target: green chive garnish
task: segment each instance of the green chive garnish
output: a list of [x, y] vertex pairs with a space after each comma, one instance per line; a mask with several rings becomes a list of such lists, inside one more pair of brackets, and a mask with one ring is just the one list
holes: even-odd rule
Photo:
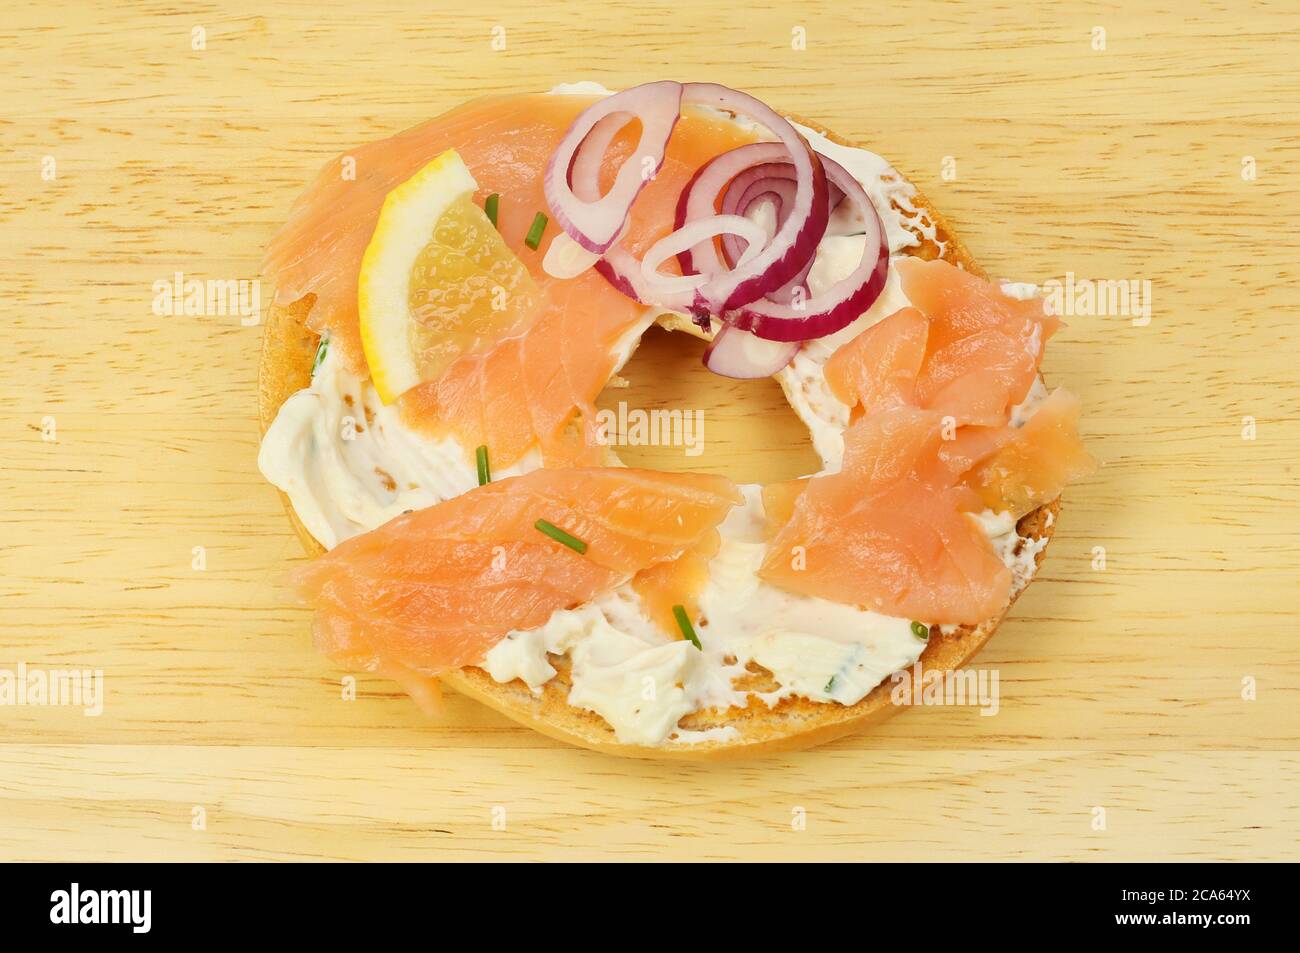
[[544, 213], [538, 212], [535, 217], [525, 239], [525, 244], [530, 248], [534, 250], [538, 249], [542, 237], [548, 223], [548, 218]]
[[498, 222], [499, 201], [500, 197], [498, 193], [493, 193], [486, 198], [484, 205], [484, 210], [487, 217], [495, 228]]
[[828, 694], [832, 692], [837, 677], [833, 675], [828, 681], [823, 689], [824, 693]]
[[587, 550], [587, 543], [575, 537], [544, 519], [538, 519], [535, 524], [535, 528], [549, 537], [581, 554], [585, 554]]
[[929, 627], [918, 621], [911, 621], [911, 631], [917, 638], [923, 641], [928, 641], [930, 631]]
[[490, 464], [489, 463], [487, 447], [484, 444], [476, 448], [476, 456], [478, 480], [478, 484], [482, 486], [491, 482]]
[[320, 339], [311, 370], [311, 374], [313, 377], [322, 363], [328, 351], [329, 341], [328, 333], [325, 333]]
[[683, 605], [678, 604], [672, 607], [672, 611], [680, 630], [685, 638], [694, 644], [696, 648], [702, 650], [702, 646], [695, 632], [689, 617]]

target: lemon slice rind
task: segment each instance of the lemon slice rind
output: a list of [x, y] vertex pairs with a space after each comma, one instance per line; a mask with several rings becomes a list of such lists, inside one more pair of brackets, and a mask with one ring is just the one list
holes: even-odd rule
[[441, 216], [461, 197], [477, 190], [477, 183], [455, 150], [447, 150], [388, 194], [363, 258], [358, 280], [358, 304], [361, 340], [373, 383], [383, 403], [389, 404], [422, 381], [415, 352], [411, 342], [409, 301], [412, 265], [432, 237]]

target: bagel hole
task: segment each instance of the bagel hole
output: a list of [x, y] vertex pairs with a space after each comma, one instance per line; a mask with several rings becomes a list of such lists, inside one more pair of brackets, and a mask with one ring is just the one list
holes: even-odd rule
[[679, 472], [719, 473], [739, 483], [775, 483], [816, 472], [822, 467], [805, 426], [790, 407], [779, 384], [773, 379], [735, 380], [712, 373], [701, 363], [707, 344], [685, 332], [669, 332], [655, 325], [645, 333], [637, 350], [618, 375], [628, 381], [627, 387], [607, 386], [597, 399], [612, 447], [627, 466]]

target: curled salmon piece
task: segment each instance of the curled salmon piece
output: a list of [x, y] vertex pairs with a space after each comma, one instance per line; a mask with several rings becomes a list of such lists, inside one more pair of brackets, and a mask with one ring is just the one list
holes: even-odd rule
[[1035, 381], [1047, 341], [1061, 327], [1058, 320], [1044, 313], [1041, 299], [1021, 300], [1007, 295], [998, 286], [941, 260], [903, 259], [898, 265], [903, 290], [911, 304], [927, 316], [929, 323], [925, 355], [916, 381], [915, 404], [954, 417], [959, 424], [1002, 425], [1012, 407], [1025, 399]]
[[835, 352], [825, 365], [825, 377], [833, 393], [843, 402], [856, 409], [857, 414], [874, 414], [901, 404], [915, 404], [917, 400], [917, 382], [925, 356], [931, 322], [916, 308], [903, 308], [861, 333]]

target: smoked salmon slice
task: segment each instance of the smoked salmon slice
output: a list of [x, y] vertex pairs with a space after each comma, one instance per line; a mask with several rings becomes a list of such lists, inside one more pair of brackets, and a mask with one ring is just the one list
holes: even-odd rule
[[1067, 484], [1088, 475], [1097, 465], [1084, 448], [1077, 432], [1080, 404], [1075, 396], [1062, 388], [1055, 391], [1040, 404], [1027, 422], [1020, 428], [1002, 427], [998, 447], [963, 480], [978, 493], [984, 507], [1000, 512], [1007, 511], [1017, 518], [1058, 496]]
[[847, 342], [826, 362], [825, 375], [832, 392], [853, 409], [841, 472], [764, 488], [771, 548], [759, 574], [783, 588], [930, 623], [977, 623], [1000, 614], [1010, 595], [1011, 575], [968, 513], [989, 509], [1018, 517], [1057, 497], [1068, 482], [1087, 474], [1094, 466], [1077, 435], [1078, 401], [1062, 389], [1041, 402], [1021, 428], [1011, 425], [1010, 410], [1025, 400], [1037, 376], [1044, 343], [1058, 326], [1037, 300], [1021, 301], [945, 262], [908, 259], [898, 263], [904, 289], [914, 307], [901, 309]]
[[[617, 342], [637, 325], [642, 309], [627, 317], [629, 300], [593, 271], [551, 287], [544, 313], [525, 334], [501, 342], [489, 353], [460, 358], [438, 379], [415, 387], [400, 400], [404, 419], [415, 428], [434, 433], [452, 432], [464, 447], [488, 446], [494, 465], [504, 467], [514, 463], [536, 444], [547, 466], [594, 466], [602, 462], [600, 443], [595, 432], [596, 399], [615, 369]], [[580, 426], [569, 427], [576, 418]]]
[[826, 363], [824, 371], [827, 382], [833, 393], [843, 402], [865, 414], [873, 414], [900, 404], [916, 403], [917, 380], [925, 357], [930, 323], [916, 308], [903, 308], [861, 333], [836, 351]]
[[1094, 465], [1077, 436], [1078, 402], [1068, 394], [1055, 395], [1034, 409], [1035, 425], [1019, 432], [1010, 422], [1010, 409], [1025, 400], [1038, 374], [1043, 343], [1060, 325], [1043, 311], [1041, 301], [1013, 299], [992, 284], [942, 261], [903, 260], [897, 265], [910, 299], [920, 306], [900, 309], [845, 343], [825, 363], [825, 378], [835, 396], [854, 409], [853, 419], [905, 403], [949, 417], [938, 458], [955, 477], [967, 474], [1006, 446], [998, 477], [988, 472], [979, 478], [984, 500], [991, 509], [1026, 511], [1055, 497], [1068, 482], [1088, 473]]
[[[471, 454], [478, 445], [487, 445], [495, 467], [509, 466], [538, 444], [548, 466], [594, 464], [601, 460], [593, 439], [594, 401], [615, 367], [611, 348], [644, 318], [645, 308], [618, 292], [594, 271], [561, 282], [542, 270], [544, 256], [558, 229], [551, 224], [536, 250], [523, 243], [537, 213], [548, 209], [542, 185], [547, 162], [572, 122], [595, 97], [533, 94], [479, 99], [390, 138], [356, 148], [330, 161], [294, 205], [288, 220], [269, 245], [262, 268], [282, 306], [314, 294], [307, 324], [316, 332], [328, 331], [353, 372], [366, 377], [357, 310], [357, 287], [361, 261], [388, 193], [445, 150], [455, 149], [479, 185], [476, 202], [498, 194], [497, 226], [504, 240], [528, 269], [541, 291], [537, 312], [522, 334], [497, 343], [496, 349], [455, 361], [440, 378], [408, 391], [400, 403], [406, 421], [429, 433], [455, 435]], [[672, 230], [677, 197], [699, 167], [717, 155], [755, 139], [754, 133], [720, 115], [692, 108], [685, 110], [670, 140], [662, 167], [638, 198], [622, 244], [636, 254]], [[636, 146], [633, 128], [613, 142], [603, 168], [611, 175]], [[576, 435], [568, 425], [577, 417]]]
[[[789, 519], [773, 537], [759, 576], [787, 590], [864, 607], [891, 616], [932, 623], [976, 623], [998, 614], [1007, 602], [1012, 577], [977, 526], [965, 513], [980, 506], [975, 492], [958, 484], [938, 458], [943, 422], [939, 414], [903, 404], [855, 422], [846, 433], [844, 462], [839, 473], [808, 479], [794, 501]], [[789, 500], [789, 490], [773, 492], [773, 498]]]
[[[577, 606], [649, 567], [674, 558], [706, 538], [742, 496], [726, 477], [619, 468], [541, 470], [482, 486], [446, 502], [396, 518], [376, 530], [348, 540], [295, 573], [294, 582], [303, 598], [318, 609], [313, 631], [318, 648], [345, 665], [372, 670], [400, 666], [426, 676], [482, 662], [486, 652], [510, 630], [540, 627], [555, 610]], [[555, 540], [536, 528], [542, 519], [586, 544], [583, 554]]]
[[924, 358], [916, 381], [915, 404], [954, 417], [959, 424], [1002, 425], [1011, 407], [1023, 401], [1037, 376], [1046, 342], [1059, 327], [1059, 321], [1044, 313], [1041, 299], [1019, 300], [1003, 293], [998, 286], [941, 260], [927, 261], [910, 258], [898, 262], [902, 287], [911, 304], [926, 315], [929, 325]]

